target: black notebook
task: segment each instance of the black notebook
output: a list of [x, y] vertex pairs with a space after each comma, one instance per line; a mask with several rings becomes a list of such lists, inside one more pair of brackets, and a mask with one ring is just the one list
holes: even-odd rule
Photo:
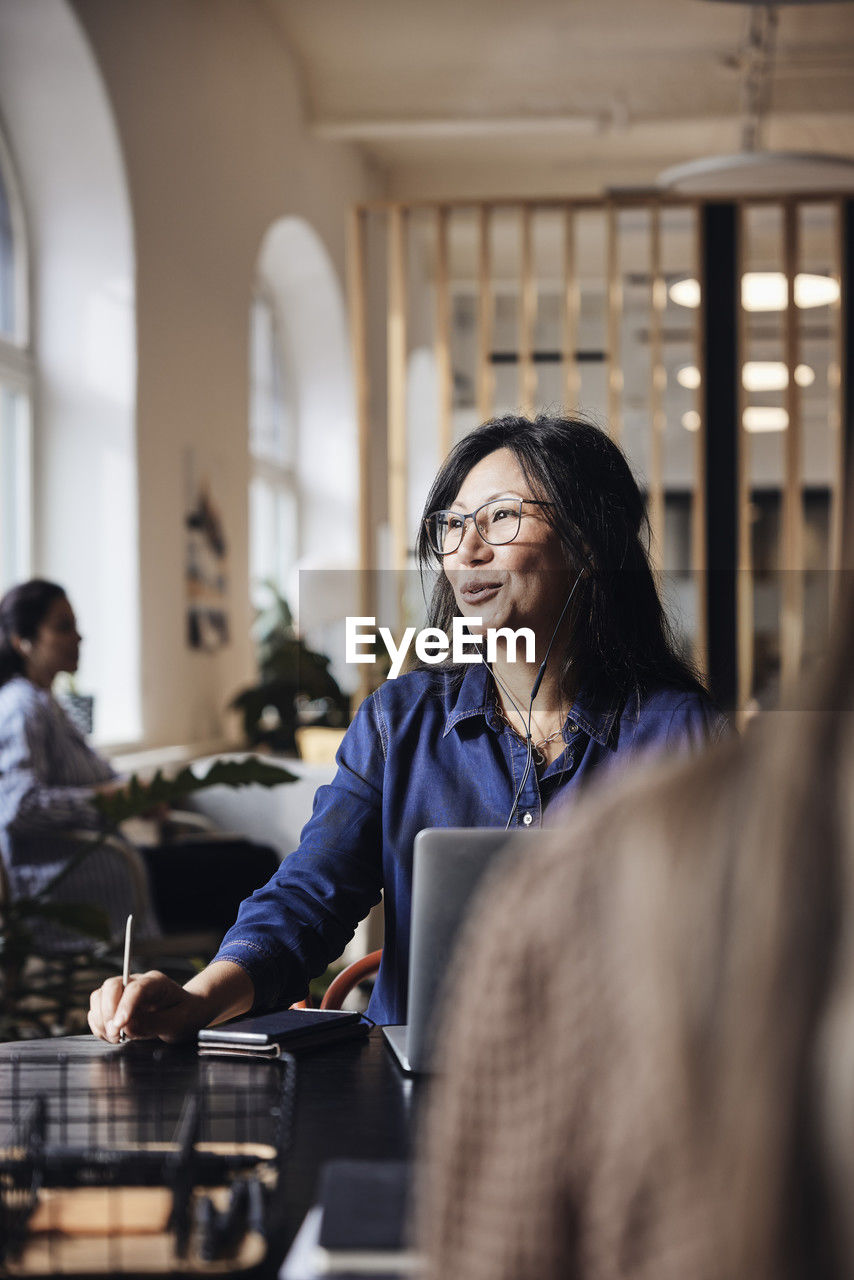
[[283, 1052], [298, 1052], [336, 1041], [365, 1036], [372, 1025], [357, 1012], [333, 1010], [288, 1010], [240, 1018], [216, 1027], [203, 1029], [198, 1034], [198, 1048], [201, 1055], [217, 1055], [263, 1057], [276, 1058]]

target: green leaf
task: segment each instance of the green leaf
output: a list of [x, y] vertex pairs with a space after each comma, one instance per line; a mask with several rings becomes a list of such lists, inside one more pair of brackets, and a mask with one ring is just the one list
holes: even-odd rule
[[110, 941], [111, 933], [108, 913], [102, 908], [93, 904], [83, 903], [47, 902], [40, 905], [38, 914], [41, 919], [54, 922], [98, 940]]
[[283, 768], [267, 763], [258, 757], [253, 756], [240, 760], [217, 760], [203, 776], [198, 776], [188, 765], [173, 777], [167, 779], [159, 769], [149, 781], [143, 783], [137, 775], [132, 775], [125, 787], [117, 791], [95, 796], [93, 803], [109, 826], [116, 827], [129, 818], [136, 817], [162, 805], [173, 807], [187, 795], [215, 786], [239, 787], [257, 785], [269, 788], [296, 781], [298, 776]]

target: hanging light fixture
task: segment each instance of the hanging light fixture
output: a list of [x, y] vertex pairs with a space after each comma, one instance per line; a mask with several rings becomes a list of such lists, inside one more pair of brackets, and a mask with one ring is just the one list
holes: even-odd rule
[[742, 132], [740, 152], [704, 157], [668, 168], [658, 176], [658, 186], [669, 191], [691, 196], [738, 195], [785, 192], [789, 194], [854, 188], [854, 159], [849, 156], [822, 153], [766, 150], [760, 146], [760, 136], [768, 105], [775, 52], [778, 6], [787, 3], [807, 3], [811, 0], [775, 0], [775, 4], [760, 4], [753, 0], [729, 0], [747, 6], [749, 10], [746, 35], [739, 54], [744, 71], [741, 87]]

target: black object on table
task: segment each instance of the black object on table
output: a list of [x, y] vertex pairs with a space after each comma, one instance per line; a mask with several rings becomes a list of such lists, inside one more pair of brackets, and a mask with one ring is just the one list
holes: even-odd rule
[[[117, 1143], [140, 1116], [153, 1116], [203, 1086], [215, 1097], [234, 1099], [232, 1107], [208, 1107], [205, 1130], [208, 1140], [234, 1141], [236, 1124], [243, 1124], [244, 1137], [254, 1141], [260, 1102], [270, 1110], [262, 1125], [267, 1139], [290, 1118], [274, 1114], [283, 1067], [279, 1063], [198, 1057], [194, 1048], [165, 1046], [154, 1042], [137, 1042], [116, 1048], [85, 1036], [64, 1039], [0, 1045], [0, 1132], [8, 1132], [12, 1122], [10, 1103], [13, 1072], [18, 1071], [18, 1089], [25, 1070], [28, 1089], [49, 1098], [59, 1092], [63, 1075], [66, 1088], [89, 1094], [96, 1118], [100, 1098], [121, 1096], [121, 1105], [110, 1121]], [[269, 1240], [265, 1261], [252, 1270], [254, 1276], [275, 1276], [293, 1237], [316, 1198], [320, 1169], [328, 1160], [339, 1158], [405, 1159], [411, 1154], [412, 1114], [420, 1084], [401, 1075], [377, 1030], [364, 1041], [333, 1044], [299, 1058], [292, 1128], [283, 1138], [284, 1154], [276, 1188], [271, 1192], [265, 1229]], [[173, 1087], [165, 1097], [155, 1082], [165, 1072]], [[210, 1229], [227, 1233], [229, 1225], [224, 1218]], [[120, 1269], [133, 1275], [132, 1259], [125, 1260]], [[12, 1065], [25, 1054], [26, 1067]]]

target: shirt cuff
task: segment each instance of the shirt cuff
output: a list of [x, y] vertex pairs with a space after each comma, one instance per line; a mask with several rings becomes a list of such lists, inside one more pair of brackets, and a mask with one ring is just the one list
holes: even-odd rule
[[252, 981], [255, 995], [252, 1013], [284, 1008], [306, 996], [308, 991], [308, 979], [295, 957], [287, 953], [270, 954], [251, 939], [233, 939], [224, 944], [214, 957], [212, 963], [223, 961], [235, 964], [244, 969]]

